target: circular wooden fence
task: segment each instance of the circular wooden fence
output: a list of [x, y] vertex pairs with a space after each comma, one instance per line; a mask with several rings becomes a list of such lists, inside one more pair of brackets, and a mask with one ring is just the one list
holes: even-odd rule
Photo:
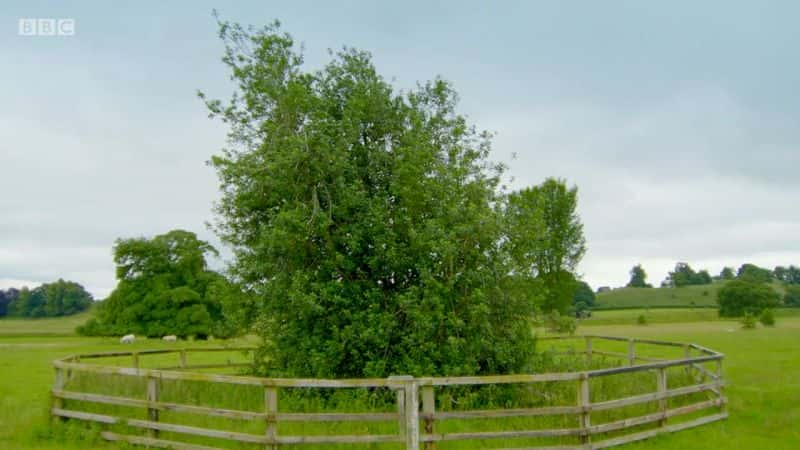
[[[74, 419], [102, 424], [104, 439], [164, 448], [203, 450], [244, 447], [275, 449], [291, 446], [319, 448], [329, 444], [353, 444], [356, 449], [385, 442], [386, 448], [424, 449], [446, 448], [448, 441], [474, 441], [475, 448], [538, 449], [601, 449], [710, 423], [727, 417], [723, 392], [722, 354], [699, 345], [606, 336], [539, 337], [540, 344], [550, 345], [549, 356], [579, 361], [586, 370], [516, 375], [453, 377], [422, 377], [400, 376], [376, 379], [280, 379], [203, 372], [247, 365], [249, 348], [206, 348], [127, 351], [78, 355], [56, 360], [52, 415], [62, 420]], [[391, 410], [359, 412], [279, 410], [279, 392], [299, 389], [385, 389], [393, 400]], [[465, 386], [498, 386], [523, 385], [542, 399], [542, 403], [531, 407], [471, 408], [447, 403], [450, 390]], [[236, 399], [216, 404], [203, 401], [201, 393], [230, 391], [241, 390]], [[555, 401], [548, 393], [555, 385], [562, 395]], [[233, 355], [223, 361], [213, 355]], [[341, 430], [358, 432], [342, 434]]]

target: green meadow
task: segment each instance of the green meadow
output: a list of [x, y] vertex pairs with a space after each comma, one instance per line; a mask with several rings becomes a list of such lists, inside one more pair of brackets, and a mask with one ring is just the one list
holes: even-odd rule
[[[639, 337], [697, 343], [725, 353], [725, 376], [729, 384], [725, 389], [730, 416], [728, 420], [622, 447], [629, 449], [800, 449], [800, 430], [796, 426], [800, 416], [800, 317], [790, 312], [780, 312], [777, 327], [742, 330], [737, 322], [718, 319], [712, 309], [656, 309], [644, 312], [649, 315], [648, 326], [636, 325], [635, 319], [643, 310], [600, 311], [580, 325], [578, 333]], [[52, 360], [77, 353], [119, 350], [121, 346], [116, 339], [76, 337], [68, 326], [80, 318], [32, 320], [0, 320], [0, 371], [4, 379], [0, 386], [0, 448], [9, 450], [30, 449], [83, 449], [87, 448], [116, 449], [129, 447], [102, 441], [96, 432], [97, 428], [83, 423], [54, 424], [48, 413], [50, 403], [49, 390], [53, 382]], [[141, 341], [127, 348], [140, 349], [176, 347], [159, 341]], [[482, 448], [472, 444], [442, 443], [440, 449]], [[219, 342], [189, 342], [176, 345], [194, 347], [219, 345]], [[466, 425], [455, 423], [452, 430], [466, 431]], [[399, 445], [382, 445], [368, 448], [399, 448]]]

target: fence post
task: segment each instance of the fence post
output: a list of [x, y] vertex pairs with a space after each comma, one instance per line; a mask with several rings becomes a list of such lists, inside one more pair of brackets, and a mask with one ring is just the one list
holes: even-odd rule
[[717, 392], [719, 403], [719, 409], [720, 413], [725, 412], [725, 406], [723, 392], [723, 367], [722, 365], [724, 356], [720, 355], [716, 362], [716, 384]]
[[[65, 383], [63, 370], [59, 368], [55, 368], [55, 375], [53, 389], [55, 391], [62, 391]], [[63, 409], [63, 399], [59, 397], [54, 394], [52, 398], [53, 409]], [[65, 419], [59, 416], [56, 416], [56, 421], [64, 421]]]
[[587, 363], [590, 367], [592, 360], [592, 352], [593, 354], [592, 340], [591, 336], [586, 336], [585, 339], [586, 349]]
[[278, 445], [275, 441], [277, 437], [277, 419], [276, 415], [278, 410], [278, 391], [276, 386], [265, 387], [265, 402], [266, 424], [266, 440], [267, 438], [266, 450], [278, 450]]
[[[689, 344], [685, 344], [684, 347], [684, 359], [690, 359], [691, 357], [691, 348]], [[688, 364], [685, 366], [685, 370], [687, 377], [692, 378], [693, 378], [692, 368], [692, 364]]]
[[180, 358], [180, 367], [181, 369], [185, 369], [187, 365], [187, 359], [186, 350], [182, 349], [179, 354]]
[[664, 427], [666, 424], [667, 419], [666, 415], [668, 400], [666, 397], [667, 389], [667, 375], [666, 368], [661, 368], [657, 369], [656, 376], [657, 374], [657, 390], [659, 394], [659, 410], [663, 417], [659, 420], [659, 426]]
[[631, 338], [628, 342], [628, 353], [629, 365], [631, 366], [635, 365], [636, 356], [635, 347], [635, 339]]
[[[425, 425], [425, 434], [434, 434], [435, 395], [434, 386], [430, 385], [424, 385], [422, 388], [422, 405], [423, 417]], [[436, 443], [432, 441], [424, 442], [424, 450], [436, 450]]]
[[405, 394], [406, 450], [419, 450], [419, 403], [418, 382], [413, 379], [406, 382], [404, 390]]
[[591, 402], [589, 382], [589, 378], [587, 372], [582, 372], [580, 378], [578, 385], [578, 406], [581, 407], [581, 414], [579, 418], [580, 422], [581, 436], [581, 444], [589, 444], [591, 441], [591, 435], [589, 432], [589, 428], [591, 425]]
[[138, 352], [132, 352], [132, 362], [133, 368], [138, 369], [139, 367], [139, 356]]
[[[396, 395], [396, 402], [398, 418], [398, 433], [400, 437], [405, 438], [406, 434], [405, 400], [405, 387], [401, 388], [394, 388]], [[392, 376], [388, 377], [388, 381], [399, 381], [403, 382], [413, 380], [413, 376]]]
[[[159, 379], [151, 375], [147, 379], [147, 389], [148, 413], [148, 420], [154, 422], [159, 422], [159, 411], [153, 403], [159, 402]], [[147, 433], [152, 437], [158, 437], [158, 430], [150, 429]]]

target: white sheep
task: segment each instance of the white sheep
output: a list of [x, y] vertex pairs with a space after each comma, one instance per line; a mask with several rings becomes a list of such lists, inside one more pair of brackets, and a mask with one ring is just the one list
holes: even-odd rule
[[163, 336], [162, 340], [164, 341], [173, 342], [177, 341], [177, 337], [174, 335], [165, 335], [167, 336]]
[[135, 335], [131, 334], [129, 334], [120, 338], [120, 343], [123, 344], [133, 344], [135, 341]]

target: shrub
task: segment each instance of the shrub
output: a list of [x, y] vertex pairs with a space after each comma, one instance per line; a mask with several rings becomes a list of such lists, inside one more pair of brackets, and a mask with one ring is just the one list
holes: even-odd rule
[[548, 318], [548, 329], [553, 332], [562, 333], [573, 335], [577, 328], [577, 321], [572, 317], [560, 314], [555, 310]]
[[759, 320], [761, 324], [767, 327], [775, 327], [775, 321], [774, 314], [772, 309], [764, 309], [759, 316]]
[[744, 329], [755, 329], [757, 324], [756, 317], [756, 316], [748, 312], [749, 313], [745, 313], [740, 322], [741, 322], [743, 330]]
[[779, 303], [779, 295], [770, 285], [762, 283], [757, 283], [739, 280], [735, 280], [729, 282], [718, 291], [717, 297], [717, 301], [719, 305], [719, 315], [723, 317], [740, 317], [747, 313], [758, 315], [765, 309], [777, 307]]
[[637, 318], [637, 324], [640, 325], [647, 325], [648, 323], [647, 317], [644, 314], [640, 314]]

